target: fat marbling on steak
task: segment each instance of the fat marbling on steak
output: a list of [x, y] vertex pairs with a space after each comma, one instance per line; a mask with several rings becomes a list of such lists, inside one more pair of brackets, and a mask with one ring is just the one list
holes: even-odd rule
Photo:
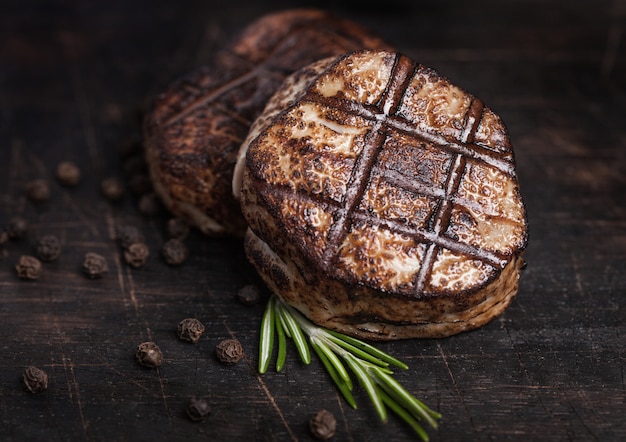
[[252, 123], [261, 112], [267, 101], [286, 77], [297, 69], [317, 60], [362, 48], [376, 49], [389, 48], [382, 40], [354, 22], [315, 9], [294, 9], [269, 14], [260, 18], [251, 24], [227, 47], [218, 52], [211, 63], [188, 74], [176, 81], [154, 100], [144, 120], [144, 147], [152, 181], [156, 192], [169, 210], [209, 235], [243, 235], [246, 226], [237, 201], [233, 198], [231, 188], [233, 169], [239, 148]]
[[320, 325], [366, 339], [394, 339], [414, 337], [441, 337], [482, 326], [504, 310], [517, 292], [527, 238], [526, 215], [518, 184], [512, 147], [502, 120], [480, 100], [456, 86], [434, 70], [418, 64], [400, 53], [381, 51], [358, 51], [320, 61], [292, 75], [269, 103], [242, 146], [235, 183], [249, 228], [245, 238], [246, 254], [273, 292]]

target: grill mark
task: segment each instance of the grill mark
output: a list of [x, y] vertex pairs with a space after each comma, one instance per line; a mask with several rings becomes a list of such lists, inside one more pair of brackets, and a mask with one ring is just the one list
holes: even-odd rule
[[[435, 243], [439, 246], [471, 257], [494, 267], [503, 268], [508, 262], [508, 255], [489, 251], [453, 239], [449, 237], [436, 235], [430, 230], [408, 225], [404, 222], [393, 220], [384, 220], [372, 217], [368, 212], [356, 211], [351, 216], [352, 221], [358, 221], [382, 228], [397, 234], [412, 238], [419, 243]], [[281, 200], [292, 200], [294, 196], [294, 189], [288, 185], [279, 185], [260, 180], [256, 185], [260, 187], [262, 193], [273, 193]], [[342, 206], [334, 200], [323, 197], [319, 194], [299, 195], [299, 197], [318, 206], [327, 212], [339, 210]]]
[[386, 135], [380, 131], [381, 124], [378, 122], [366, 136], [366, 144], [361, 154], [355, 163], [352, 174], [348, 182], [342, 205], [334, 213], [334, 221], [328, 235], [328, 239], [323, 259], [323, 267], [328, 268], [337, 256], [338, 248], [346, 234], [349, 226], [348, 222], [351, 214], [354, 212], [361, 199], [368, 183], [372, 167], [383, 145]]
[[[441, 199], [438, 209], [435, 213], [432, 230], [432, 232], [437, 238], [441, 237], [449, 225], [453, 207], [452, 198], [457, 192], [466, 169], [466, 160], [462, 153], [458, 153], [454, 159], [452, 168], [449, 172], [446, 183], [445, 198]], [[415, 293], [422, 293], [432, 275], [432, 269], [441, 247], [434, 240], [428, 247], [419, 270], [415, 279]], [[474, 99], [471, 104], [465, 116], [463, 130], [461, 134], [461, 142], [466, 143], [474, 139], [474, 135], [482, 118], [483, 111], [484, 107], [482, 102], [478, 99]], [[458, 253], [458, 250], [450, 249], [450, 250]]]
[[[492, 266], [500, 268], [505, 266], [508, 261], [507, 255], [496, 253], [483, 249], [458, 241], [446, 236], [440, 236], [427, 229], [422, 229], [418, 227], [409, 226], [402, 222], [393, 220], [378, 220], [372, 225], [383, 228], [391, 232], [413, 238], [418, 242], [423, 243], [433, 243], [440, 247], [448, 249], [469, 256]], [[372, 223], [372, 218], [368, 214], [361, 212], [353, 214], [353, 219], [367, 223]]]
[[261, 68], [256, 68], [230, 81], [225, 83], [208, 94], [197, 98], [166, 120], [163, 127], [169, 126], [183, 119], [196, 110], [206, 104], [216, 100], [235, 88], [255, 79]]
[[323, 257], [323, 267], [328, 269], [339, 255], [339, 247], [347, 234], [349, 227], [349, 220], [361, 200], [369, 182], [373, 167], [383, 146], [387, 136], [383, 126], [385, 118], [397, 111], [400, 102], [415, 69], [415, 63], [406, 56], [398, 55], [391, 73], [390, 80], [376, 107], [384, 113], [377, 118], [371, 130], [367, 133], [364, 146], [354, 165], [343, 200], [343, 205], [334, 214], [334, 221], [330, 229], [326, 246]]
[[[501, 154], [487, 147], [474, 143], [473, 140], [463, 143], [458, 140], [424, 130], [417, 127], [412, 123], [401, 117], [394, 115], [389, 115], [384, 120], [385, 130], [392, 129], [432, 145], [437, 148], [456, 154], [461, 154], [467, 158], [481, 162], [502, 172], [509, 176], [514, 176], [515, 172], [510, 153]], [[324, 97], [315, 92], [309, 91], [302, 98], [302, 102], [306, 101], [322, 105], [354, 115], [369, 121], [377, 121], [381, 119], [381, 114], [377, 111], [377, 107], [360, 104], [343, 98], [329, 97]]]
[[[390, 184], [415, 194], [438, 199], [447, 198], [453, 203], [474, 211], [479, 212], [483, 210], [482, 206], [476, 202], [458, 195], [447, 196], [444, 189], [429, 184], [406, 175], [399, 171], [392, 169], [385, 169], [384, 174], [380, 177]], [[508, 220], [504, 217], [498, 217], [503, 220]], [[497, 215], [489, 215], [495, 218]]]
[[385, 181], [397, 187], [417, 194], [435, 198], [446, 198], [445, 190], [439, 187], [433, 186], [430, 184], [413, 178], [393, 169], [386, 169], [382, 177]]
[[[300, 198], [318, 204], [334, 216], [334, 221], [330, 228], [321, 265], [326, 271], [331, 271], [333, 263], [339, 256], [339, 247], [351, 226], [350, 221], [357, 221], [386, 229], [391, 232], [412, 238], [419, 243], [426, 243], [428, 247], [423, 262], [415, 278], [416, 294], [422, 292], [432, 274], [432, 268], [439, 250], [443, 248], [473, 258], [496, 268], [504, 268], [511, 257], [505, 253], [494, 252], [453, 239], [444, 235], [449, 225], [454, 204], [477, 210], [482, 209], [457, 195], [468, 160], [478, 161], [495, 168], [511, 176], [515, 173], [510, 153], [501, 154], [491, 149], [474, 143], [474, 137], [482, 118], [484, 106], [480, 99], [474, 98], [464, 118], [463, 129], [458, 140], [431, 133], [412, 126], [410, 122], [393, 114], [397, 111], [416, 66], [411, 62], [412, 69], [397, 58], [391, 77], [380, 101], [374, 106], [335, 97], [325, 97], [308, 89], [297, 101], [322, 105], [363, 118], [373, 123], [366, 137], [365, 146], [356, 161], [349, 179], [342, 203], [317, 195], [307, 195], [297, 192]], [[372, 173], [372, 169], [389, 133], [392, 128], [454, 154], [444, 189], [438, 188], [391, 169], [385, 169], [384, 180], [406, 190], [440, 199], [428, 229], [421, 228], [398, 221], [381, 219], [368, 212], [356, 210], [366, 190]], [[264, 189], [281, 194], [286, 198], [293, 198], [294, 189], [287, 185], [280, 185], [263, 182]], [[337, 60], [324, 70], [330, 71], [341, 60]]]
[[345, 31], [345, 25], [338, 20], [332, 19], [330, 23], [327, 16], [306, 20], [292, 27], [289, 34], [282, 37], [260, 64], [253, 64], [246, 58], [234, 54], [242, 64], [248, 65], [248, 72], [222, 85], [207, 95], [196, 99], [167, 119], [163, 125], [166, 127], [181, 120], [197, 109], [217, 99], [231, 90], [242, 85], [251, 80], [263, 75], [272, 76], [283, 80], [291, 71], [280, 70], [271, 64], [276, 53], [283, 49], [285, 44], [290, 44], [290, 35], [312, 29], [320, 31], [320, 27], [328, 34], [336, 37], [347, 52], [350, 46], [356, 49], [363, 45], [360, 34], [353, 34]]

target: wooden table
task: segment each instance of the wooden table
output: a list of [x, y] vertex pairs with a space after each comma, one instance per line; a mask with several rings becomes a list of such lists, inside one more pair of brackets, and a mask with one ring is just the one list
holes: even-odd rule
[[[141, 111], [170, 81], [207, 61], [217, 49], [260, 14], [293, 5], [287, 2], [119, 1], [4, 1], [0, 9], [0, 222], [20, 215], [30, 222], [28, 238], [3, 244], [0, 266], [0, 441], [310, 440], [307, 421], [320, 408], [330, 409], [338, 419], [337, 441], [412, 440], [412, 431], [393, 415], [386, 426], [379, 423], [362, 389], [357, 391], [358, 411], [346, 406], [317, 361], [303, 367], [292, 346], [283, 373], [256, 374], [259, 323], [264, 303], [246, 307], [235, 298], [239, 287], [257, 281], [237, 239], [209, 239], [194, 231], [186, 240], [191, 256], [181, 267], [169, 267], [159, 256], [168, 214], [146, 218], [137, 210], [137, 198], [129, 192], [120, 204], [111, 204], [100, 196], [99, 181], [106, 176], [126, 177], [120, 150], [138, 137]], [[444, 415], [439, 429], [429, 431], [433, 440], [626, 440], [626, 40], [626, 7], [623, 1], [493, 1], [397, 1], [389, 2], [390, 10], [368, 9], [356, 1], [320, 3], [371, 28], [414, 59], [435, 68], [482, 99], [505, 119], [515, 146], [520, 180], [528, 211], [531, 237], [519, 294], [506, 313], [480, 330], [448, 338], [380, 343], [381, 348], [409, 363], [410, 368], [395, 375], [410, 391]], [[32, 253], [35, 239], [46, 232], [59, 236], [65, 248], [58, 262], [46, 263], [39, 281], [19, 281], [13, 268], [20, 255]], [[145, 268], [131, 269], [123, 261], [115, 237], [116, 226], [135, 225], [143, 231], [152, 253]], [[238, 337], [246, 352], [245, 360], [234, 366], [223, 365], [213, 356], [216, 343], [226, 337]], [[156, 340], [166, 357], [159, 370], [144, 369], [133, 360], [136, 346], [146, 340]], [[19, 380], [24, 368], [34, 364], [50, 373], [49, 389], [37, 396], [27, 392]], [[89, 280], [79, 272], [83, 256], [89, 250], [106, 256], [111, 270], [102, 280]], [[192, 315], [205, 323], [207, 332], [196, 346], [179, 341], [175, 334], [177, 322]], [[84, 175], [77, 188], [64, 188], [54, 180], [54, 168], [62, 160], [76, 161]], [[186, 400], [193, 395], [209, 397], [213, 412], [208, 420], [194, 424], [184, 414]], [[24, 197], [24, 185], [35, 177], [49, 180], [53, 194], [47, 203], [33, 204]]]

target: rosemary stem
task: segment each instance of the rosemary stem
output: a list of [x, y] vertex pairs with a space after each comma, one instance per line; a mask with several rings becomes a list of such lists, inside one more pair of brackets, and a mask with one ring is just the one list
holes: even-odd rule
[[274, 330], [276, 333], [279, 346], [277, 365], [278, 371], [283, 367], [285, 355], [285, 335], [294, 341], [303, 361], [308, 364], [310, 360], [310, 352], [305, 336], [308, 337], [308, 341], [348, 403], [356, 409], [356, 403], [351, 393], [353, 386], [347, 368], [357, 379], [359, 383], [366, 391], [382, 422], [387, 422], [387, 407], [412, 427], [422, 440], [428, 440], [428, 435], [417, 421], [422, 420], [437, 429], [437, 421], [441, 416], [413, 396], [393, 378], [390, 364], [403, 369], [409, 368], [405, 364], [373, 346], [355, 338], [322, 328], [309, 320], [300, 312], [274, 295], [270, 301], [262, 322], [262, 340], [259, 370], [262, 374], [267, 368], [274, 343]]

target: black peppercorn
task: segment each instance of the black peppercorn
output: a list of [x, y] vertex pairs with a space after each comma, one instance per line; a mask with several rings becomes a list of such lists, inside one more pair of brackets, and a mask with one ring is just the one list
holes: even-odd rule
[[28, 231], [28, 222], [24, 218], [20, 217], [16, 217], [11, 219], [9, 223], [5, 229], [10, 239], [21, 239], [25, 237]]
[[192, 318], [187, 318], [179, 322], [177, 329], [177, 334], [179, 339], [193, 343], [197, 343], [200, 339], [205, 330], [204, 326], [198, 319]]
[[143, 266], [146, 262], [149, 256], [149, 250], [148, 246], [144, 243], [133, 243], [124, 250], [124, 258], [127, 263], [131, 266], [135, 268], [139, 268]]
[[123, 248], [128, 248], [131, 244], [144, 242], [144, 236], [142, 232], [136, 227], [128, 225], [124, 225], [122, 226], [118, 226], [116, 236], [118, 241]]
[[50, 188], [47, 181], [42, 179], [36, 179], [27, 183], [25, 191], [27, 198], [32, 201], [38, 203], [47, 201], [50, 197]]
[[45, 235], [38, 240], [36, 246], [36, 251], [38, 258], [42, 261], [47, 262], [51, 262], [57, 259], [62, 251], [62, 247], [60, 241], [56, 236], [52, 235]]
[[136, 354], [136, 359], [139, 364], [149, 368], [155, 368], [160, 366], [163, 362], [163, 355], [159, 347], [153, 342], [143, 342], [137, 347]]
[[80, 170], [76, 164], [70, 161], [65, 161], [58, 164], [56, 171], [56, 176], [59, 182], [64, 186], [72, 187], [76, 186], [80, 182], [81, 174]]
[[192, 397], [188, 402], [186, 408], [186, 412], [189, 419], [195, 422], [201, 421], [205, 419], [210, 415], [211, 411], [210, 405], [206, 399]]
[[40, 260], [32, 256], [26, 255], [22, 255], [15, 266], [16, 271], [19, 278], [25, 280], [35, 280], [39, 279], [41, 275], [42, 267]]
[[25, 385], [28, 390], [32, 393], [39, 393], [47, 389], [48, 385], [48, 376], [46, 372], [38, 368], [33, 366], [28, 366], [25, 370], [22, 378]]
[[121, 200], [124, 195], [124, 186], [122, 182], [119, 178], [115, 177], [109, 177], [101, 180], [101, 191], [104, 197], [111, 201], [117, 201]]
[[244, 354], [243, 348], [239, 340], [235, 339], [226, 339], [219, 342], [216, 346], [216, 354], [220, 362], [228, 364], [236, 364], [243, 358]]
[[250, 284], [243, 287], [238, 291], [237, 296], [240, 302], [246, 305], [253, 305], [257, 303], [260, 299], [260, 289], [255, 285]]
[[161, 208], [160, 201], [157, 196], [154, 192], [149, 192], [141, 196], [138, 203], [139, 212], [146, 216], [153, 216], [157, 214]]
[[336, 427], [336, 420], [331, 412], [325, 409], [321, 409], [315, 416], [310, 419], [309, 423], [309, 427], [312, 434], [315, 438], [322, 440], [326, 440], [331, 438], [335, 435]]
[[91, 252], [85, 254], [84, 260], [82, 266], [82, 271], [88, 278], [93, 279], [102, 278], [104, 274], [108, 272], [108, 265], [106, 259], [101, 255]]
[[183, 220], [179, 218], [170, 218], [167, 223], [167, 233], [170, 238], [175, 238], [180, 240], [184, 240], [187, 236], [190, 229], [188, 224]]
[[188, 248], [181, 240], [177, 239], [170, 239], [164, 243], [162, 249], [162, 253], [163, 257], [167, 264], [174, 266], [179, 265], [186, 261], [188, 257]]

